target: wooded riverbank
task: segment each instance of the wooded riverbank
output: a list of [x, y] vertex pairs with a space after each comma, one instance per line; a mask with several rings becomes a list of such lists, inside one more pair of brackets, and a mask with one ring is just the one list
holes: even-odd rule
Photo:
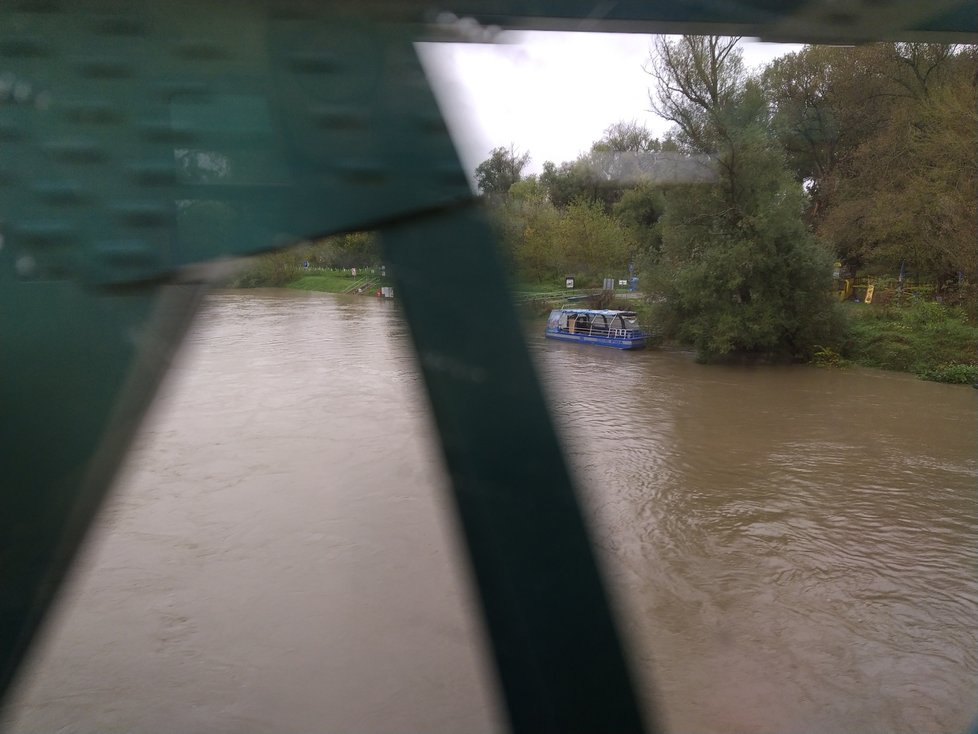
[[[923, 379], [954, 384], [974, 384], [978, 379], [978, 328], [963, 308], [931, 300], [917, 299], [907, 304], [871, 304], [847, 302], [836, 305], [834, 314], [838, 321], [837, 337], [830, 342], [818, 345], [808, 362], [827, 368], [840, 368], [851, 365], [912, 373]], [[282, 261], [287, 252], [267, 257], [280, 259], [278, 269], [285, 277], [285, 282], [264, 280], [262, 274], [275, 270], [261, 258], [256, 259], [228, 285], [233, 288], [276, 287], [340, 294], [358, 292], [372, 296], [384, 285], [393, 285], [379, 267], [350, 269], [306, 268], [299, 262]], [[523, 314], [533, 317], [545, 315], [550, 309], [565, 304], [567, 291], [560, 282], [513, 283], [514, 298]], [[656, 335], [657, 304], [645, 294], [633, 294], [639, 297], [615, 300], [609, 298], [594, 300], [593, 306], [636, 310], [641, 320]], [[742, 362], [735, 354], [717, 362]], [[669, 340], [664, 345], [680, 347], [681, 342]], [[772, 356], [758, 356], [761, 361], [771, 361]]]

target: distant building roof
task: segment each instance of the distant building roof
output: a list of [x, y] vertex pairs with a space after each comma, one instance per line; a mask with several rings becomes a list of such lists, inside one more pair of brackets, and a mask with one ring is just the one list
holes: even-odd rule
[[690, 155], [674, 151], [632, 152], [594, 152], [590, 154], [591, 171], [601, 179], [627, 184], [650, 183], [659, 184], [716, 183], [719, 179], [713, 158], [704, 154]]

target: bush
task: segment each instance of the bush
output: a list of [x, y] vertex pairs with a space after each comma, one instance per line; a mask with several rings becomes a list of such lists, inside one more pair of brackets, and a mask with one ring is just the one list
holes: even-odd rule
[[938, 382], [953, 384], [970, 384], [974, 385], [978, 384], [978, 365], [972, 364], [946, 363], [934, 368], [923, 371], [918, 375], [923, 379]]
[[283, 286], [292, 281], [298, 274], [298, 267], [293, 256], [288, 251], [264, 255], [249, 259], [242, 269], [231, 280], [228, 286], [234, 288], [276, 287]]
[[313, 269], [337, 268], [341, 269], [370, 267], [380, 263], [379, 244], [372, 233], [354, 232], [310, 242], [300, 243], [287, 249], [250, 258], [228, 285], [233, 288], [282, 287], [309, 273], [306, 263]]
[[847, 309], [850, 317], [848, 337], [843, 351], [846, 357], [861, 365], [884, 369], [910, 372], [921, 375], [937, 372], [942, 366], [958, 365], [967, 366], [977, 362], [978, 329], [973, 326], [962, 309], [931, 301], [918, 300], [906, 307], [881, 307], [849, 304]]
[[815, 366], [824, 367], [839, 367], [846, 366], [847, 362], [841, 355], [831, 347], [823, 346], [816, 346], [811, 361]]

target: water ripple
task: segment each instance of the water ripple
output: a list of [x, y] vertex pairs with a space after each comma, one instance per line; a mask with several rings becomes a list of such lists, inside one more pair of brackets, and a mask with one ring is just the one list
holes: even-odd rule
[[[728, 709], [714, 712], [664, 701], [677, 730], [724, 731], [739, 702], [767, 689], [782, 691], [776, 699], [765, 699], [766, 716], [751, 715], [750, 732], [779, 731], [783, 721], [809, 718], [815, 731], [949, 731], [963, 729], [974, 713], [978, 682], [978, 508], [976, 501], [975, 408], [970, 393], [880, 373], [807, 369], [702, 367], [683, 354], [653, 352], [627, 355], [535, 341], [535, 355], [554, 398], [554, 410], [596, 518], [597, 534], [612, 566], [629, 570], [612, 575], [633, 618], [630, 627], [656, 656], [656, 680], [677, 675], [703, 684]], [[715, 675], [690, 670], [690, 657], [707, 666], [717, 661]], [[585, 387], [594, 385], [615, 385], [613, 399]], [[751, 691], [734, 679], [750, 681]]]

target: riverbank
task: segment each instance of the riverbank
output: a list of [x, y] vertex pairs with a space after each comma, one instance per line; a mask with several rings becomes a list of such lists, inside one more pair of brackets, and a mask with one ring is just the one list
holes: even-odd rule
[[348, 270], [333, 270], [322, 268], [293, 268], [287, 272], [275, 273], [276, 277], [262, 277], [268, 274], [254, 269], [243, 272], [229, 282], [225, 287], [236, 290], [266, 287], [279, 287], [296, 290], [342, 294], [356, 292], [358, 288], [374, 293], [378, 288], [391, 284], [375, 269], [360, 269], [355, 276]]
[[333, 293], [351, 293], [360, 288], [365, 291], [369, 289], [371, 294], [383, 285], [388, 285], [387, 281], [378, 274], [369, 272], [355, 276], [343, 271], [324, 271], [302, 276], [286, 285], [288, 289]]
[[925, 380], [956, 384], [974, 384], [978, 379], [978, 329], [962, 308], [947, 306], [939, 302], [922, 300], [906, 306], [879, 306], [851, 303], [841, 304], [845, 319], [846, 333], [841, 343], [832, 347], [821, 347], [812, 362], [822, 366], [843, 366], [851, 364], [879, 369], [912, 373]]
[[[909, 305], [882, 305], [855, 303], [839, 303], [843, 331], [833, 343], [819, 346], [810, 361], [822, 367], [837, 368], [853, 365], [914, 374], [922, 379], [953, 384], [969, 385], [978, 382], [978, 328], [963, 309], [921, 299]], [[351, 293], [361, 288], [371, 294], [388, 282], [377, 269], [359, 269], [355, 277], [349, 270], [307, 269], [296, 268], [280, 285], [290, 289], [331, 293]], [[568, 293], [581, 294], [581, 288], [571, 292], [553, 283], [512, 283], [511, 288], [521, 315], [530, 318], [543, 317], [553, 308], [565, 305]], [[580, 301], [581, 307], [629, 309], [639, 312], [639, 320], [655, 333], [651, 305], [642, 297], [607, 299]], [[253, 278], [240, 278], [229, 287], [246, 288], [261, 284]]]

